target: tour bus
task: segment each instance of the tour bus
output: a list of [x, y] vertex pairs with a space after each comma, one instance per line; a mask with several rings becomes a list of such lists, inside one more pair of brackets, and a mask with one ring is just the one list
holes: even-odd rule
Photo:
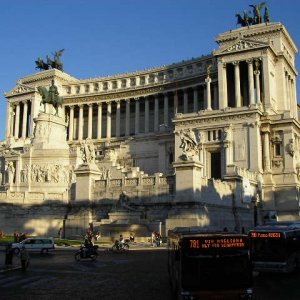
[[207, 231], [199, 227], [181, 227], [168, 231], [168, 267], [169, 277], [173, 292], [176, 299], [253, 299], [253, 288], [252, 267], [249, 250], [249, 239], [248, 235], [226, 232]]
[[260, 225], [249, 231], [250, 239], [250, 249], [254, 270], [259, 272], [264, 271], [292, 272], [298, 269], [300, 265], [300, 222], [272, 222], [264, 225]]

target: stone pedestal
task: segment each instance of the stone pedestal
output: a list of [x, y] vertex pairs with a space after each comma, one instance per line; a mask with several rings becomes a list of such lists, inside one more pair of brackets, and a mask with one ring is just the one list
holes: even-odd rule
[[70, 178], [69, 147], [66, 138], [66, 129], [67, 125], [63, 118], [49, 113], [45, 113], [41, 112], [34, 120], [36, 124], [35, 128], [34, 135], [31, 141], [31, 147], [28, 152], [25, 152], [22, 158], [22, 164], [20, 178], [20, 189], [27, 190], [31, 192], [47, 191], [50, 195], [49, 198], [58, 199], [64, 198], [62, 195], [68, 193]]
[[76, 177], [76, 200], [83, 201], [91, 201], [93, 198], [94, 182], [95, 180], [99, 180], [102, 173], [100, 171], [96, 164], [92, 163], [93, 164], [83, 164], [78, 167], [75, 171]]
[[16, 164], [16, 191], [30, 193], [30, 197], [39, 200], [44, 199], [66, 201], [68, 197], [68, 193], [70, 180], [70, 171], [69, 148], [66, 138], [66, 125], [64, 118], [47, 113], [42, 112], [34, 119], [35, 125], [35, 129], [33, 137], [31, 140], [31, 147], [24, 147], [24, 151], [20, 156], [20, 158]]
[[64, 149], [69, 150], [69, 147], [67, 141], [66, 131], [67, 125], [63, 118], [58, 116], [53, 115], [48, 113], [41, 113], [34, 120], [36, 124], [35, 129], [34, 136], [31, 143], [33, 149]]
[[203, 166], [201, 163], [193, 161], [179, 161], [172, 164], [176, 171], [176, 193], [175, 202], [190, 202], [199, 201], [201, 198], [201, 173]]

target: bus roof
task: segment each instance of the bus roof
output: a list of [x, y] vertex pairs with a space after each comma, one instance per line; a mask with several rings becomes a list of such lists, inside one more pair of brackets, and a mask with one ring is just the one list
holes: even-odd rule
[[260, 225], [256, 227], [249, 231], [275, 231], [273, 230], [280, 231], [289, 231], [297, 229], [300, 229], [300, 221], [281, 221], [279, 222], [273, 222], [267, 223], [263, 225]]
[[197, 235], [201, 236], [206, 235], [244, 235], [246, 234], [237, 233], [237, 232], [217, 231], [218, 230], [212, 231], [211, 229], [203, 227], [195, 226], [193, 227], [176, 227], [175, 229], [171, 230], [169, 230], [168, 234], [169, 236], [174, 235], [185, 237], [186, 236], [193, 236]]

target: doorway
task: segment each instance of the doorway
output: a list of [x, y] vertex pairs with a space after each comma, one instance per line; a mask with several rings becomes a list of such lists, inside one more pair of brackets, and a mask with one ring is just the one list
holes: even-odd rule
[[216, 179], [221, 179], [221, 152], [211, 152], [211, 159], [210, 164], [211, 176], [209, 177]]

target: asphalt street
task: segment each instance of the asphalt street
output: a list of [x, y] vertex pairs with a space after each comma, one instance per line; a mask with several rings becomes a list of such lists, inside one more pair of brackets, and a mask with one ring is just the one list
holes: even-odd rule
[[[96, 262], [87, 259], [79, 262], [75, 261], [74, 256], [77, 249], [70, 247], [56, 249], [55, 253], [46, 255], [36, 254], [30, 254], [30, 265], [25, 275], [18, 269], [0, 273], [0, 300], [13, 299], [95, 299], [146, 300], [150, 299], [159, 300], [171, 300], [172, 296], [168, 280], [167, 263], [167, 252], [165, 248], [153, 248], [136, 245], [127, 252], [119, 253], [114, 253], [105, 249], [100, 249], [98, 258]], [[255, 280], [256, 299], [263, 300], [300, 300], [300, 274], [260, 274]], [[14, 255], [14, 265], [18, 264], [19, 258]], [[4, 252], [0, 252], [0, 260], [4, 262]]]
[[[105, 249], [100, 249], [98, 259], [94, 262], [88, 259], [79, 262], [75, 261], [74, 256], [77, 248], [68, 248], [56, 250], [54, 254], [43, 255], [39, 254], [30, 254], [30, 266], [24, 275], [20, 269], [9, 271], [4, 273], [0, 273], [0, 288], [1, 290], [0, 299], [105, 299], [172, 299], [168, 282], [167, 269], [167, 256], [166, 249], [160, 248], [148, 248], [136, 246], [135, 250], [131, 250], [121, 253], [114, 253]], [[17, 263], [19, 258], [14, 256], [14, 266]]]

